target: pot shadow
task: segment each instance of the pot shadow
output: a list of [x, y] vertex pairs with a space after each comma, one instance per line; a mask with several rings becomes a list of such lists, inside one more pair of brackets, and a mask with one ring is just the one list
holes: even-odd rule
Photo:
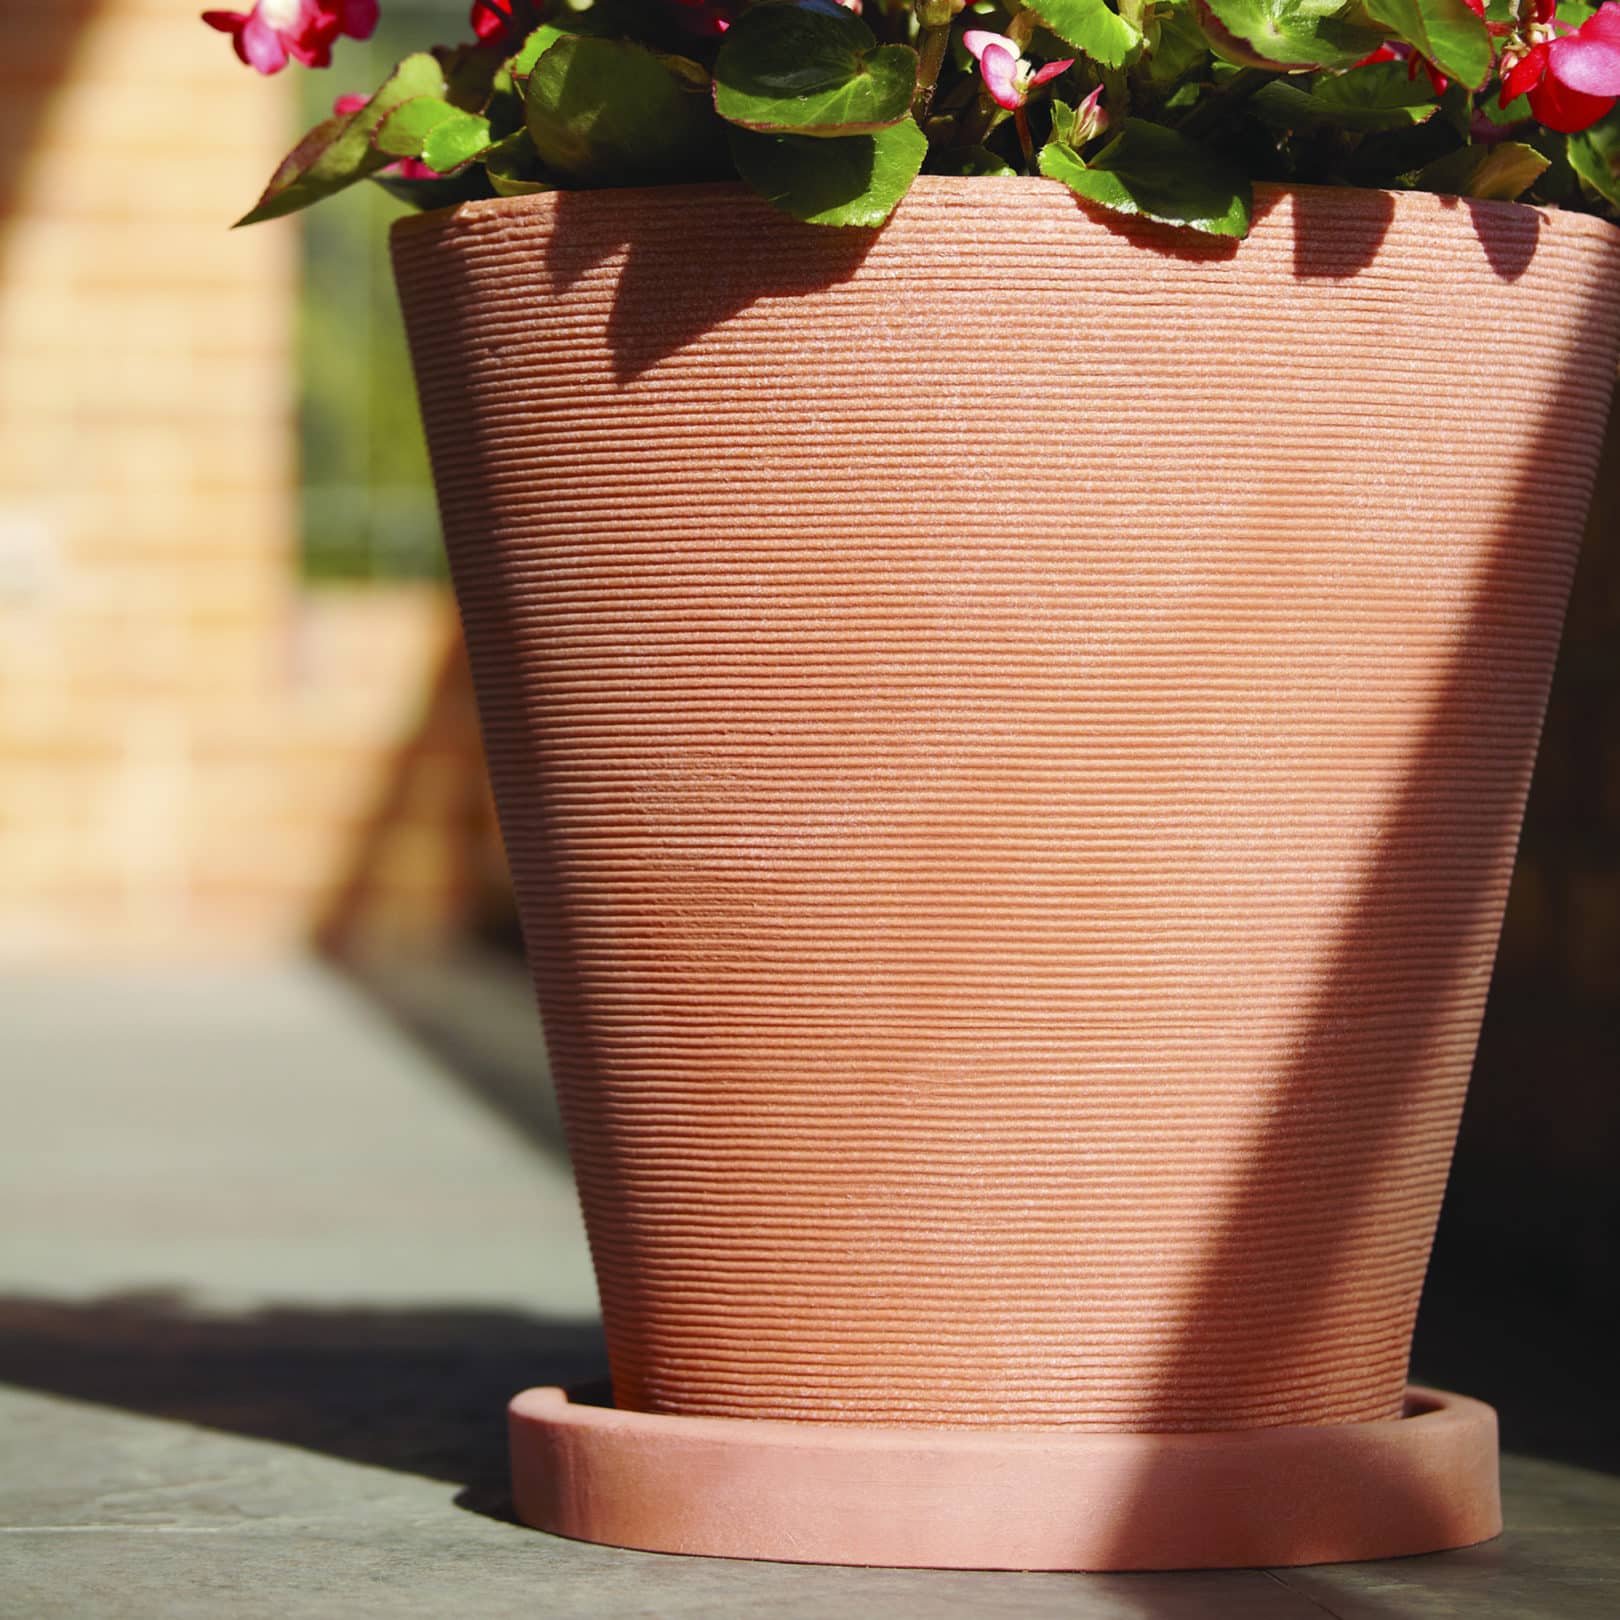
[[487, 1516], [510, 1519], [504, 1410], [512, 1395], [528, 1386], [600, 1379], [606, 1362], [599, 1329], [590, 1322], [552, 1320], [500, 1309], [277, 1306], [236, 1317], [190, 1309], [178, 1291], [145, 1291], [74, 1303], [20, 1296], [0, 1297], [0, 1382], [424, 1477], [458, 1486], [456, 1505]]
[[[827, 289], [854, 276], [876, 240], [876, 230], [826, 228], [792, 222], [756, 198], [739, 218], [735, 184], [654, 188], [639, 193], [642, 207], [602, 206], [599, 195], [559, 191], [542, 259], [548, 294], [556, 296], [621, 253], [624, 257], [606, 330], [618, 382], [625, 385], [762, 299], [794, 297]], [[700, 241], [709, 251], [692, 251]]]
[[[1269, 1127], [1256, 1143], [1225, 1212], [1212, 1212], [1212, 1234], [1166, 1340], [1170, 1348], [1143, 1393], [1143, 1410], [1173, 1402], [1184, 1369], [1199, 1364], [1202, 1320], [1217, 1316], [1229, 1278], [1286, 1244], [1293, 1272], [1309, 1280], [1254, 1329], [1255, 1354], [1277, 1370], [1276, 1387], [1321, 1339], [1347, 1236], [1365, 1227], [1366, 1202], [1400, 1149], [1429, 1051], [1485, 987], [1470, 979], [1452, 943], [1487, 924], [1506, 896], [1494, 885], [1483, 891], [1469, 874], [1501, 868], [1514, 852], [1531, 774], [1494, 773], [1486, 762], [1500, 749], [1533, 755], [1546, 704], [1513, 685], [1528, 655], [1510, 636], [1547, 537], [1537, 520], [1551, 487], [1586, 492], [1596, 476], [1596, 442], [1589, 461], [1570, 457], [1566, 425], [1576, 398], [1607, 397], [1613, 374], [1591, 358], [1604, 344], [1582, 340], [1569, 347], [1539, 421], [1527, 426], [1526, 474], [1501, 505], [1518, 523], [1481, 572], [1468, 615], [1381, 833], [1378, 853], [1345, 911], [1337, 943], [1322, 963], [1315, 1002], [1306, 1012], [1286, 1070], [1275, 1079]], [[1349, 1201], [1337, 1220], [1278, 1235], [1269, 1190], [1308, 1163], [1344, 1165]], [[1382, 1103], [1353, 1147], [1334, 1141], [1335, 1121], [1312, 1121], [1306, 1104], [1325, 1074], [1344, 1064], [1376, 1076]], [[1476, 215], [1479, 230], [1495, 243], [1497, 274], [1533, 243], [1538, 226], [1520, 224], [1516, 213], [1487, 209]], [[1365, 994], [1368, 963], [1399, 964], [1409, 990], [1399, 1010], [1389, 1011]], [[1132, 1488], [1136, 1500], [1150, 1501], [1171, 1484], [1150, 1465]], [[1406, 1328], [1414, 1328], [1419, 1299], [1412, 1298]]]

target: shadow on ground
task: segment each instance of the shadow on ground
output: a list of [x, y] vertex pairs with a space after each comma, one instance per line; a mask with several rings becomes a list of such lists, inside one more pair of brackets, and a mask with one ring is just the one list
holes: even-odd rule
[[457, 1505], [490, 1516], [510, 1519], [504, 1406], [514, 1393], [535, 1384], [572, 1383], [601, 1377], [606, 1355], [595, 1324], [546, 1319], [503, 1310], [276, 1307], [236, 1317], [196, 1313], [176, 1293], [144, 1292], [73, 1304], [16, 1296], [0, 1298], [0, 1382], [431, 1478], [462, 1487]]

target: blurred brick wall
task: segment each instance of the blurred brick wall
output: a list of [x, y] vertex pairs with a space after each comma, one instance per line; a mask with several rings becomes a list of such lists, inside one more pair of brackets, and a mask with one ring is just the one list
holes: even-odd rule
[[422, 587], [301, 593], [295, 569], [293, 313], [296, 288], [296, 225], [227, 230], [291, 141], [289, 85], [250, 78], [190, 6], [154, 0], [0, 0], [0, 962], [254, 955], [365, 929], [434, 931], [459, 913], [470, 878], [464, 844], [483, 816], [479, 760], [452, 619], [441, 592]]

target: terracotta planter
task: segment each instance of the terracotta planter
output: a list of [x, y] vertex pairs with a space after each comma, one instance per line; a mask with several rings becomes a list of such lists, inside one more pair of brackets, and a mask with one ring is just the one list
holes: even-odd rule
[[1303, 1561], [1449, 1546], [1494, 1533], [1494, 1438], [1489, 1410], [1464, 1402], [1403, 1419], [1409, 1339], [1470, 1066], [1620, 338], [1620, 233], [1589, 218], [1408, 194], [1270, 191], [1248, 242], [1220, 249], [1088, 214], [1055, 183], [923, 180], [880, 235], [798, 228], [730, 187], [547, 196], [474, 205], [400, 226], [394, 249], [493, 777], [600, 1281], [618, 1412], [533, 1397], [515, 1413], [520, 1512], [571, 1534], [684, 1550], [875, 1562], [1080, 1567]]

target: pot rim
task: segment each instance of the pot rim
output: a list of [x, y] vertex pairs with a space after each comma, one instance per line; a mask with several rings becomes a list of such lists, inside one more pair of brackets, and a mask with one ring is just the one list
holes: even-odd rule
[[[1477, 211], [1539, 223], [1541, 227], [1582, 234], [1620, 246], [1620, 225], [1589, 213], [1511, 201], [1470, 198], [1424, 191], [1256, 182], [1253, 187], [1255, 224], [1261, 223], [1280, 202], [1298, 195], [1340, 205], [1335, 211], [1349, 215], [1393, 206], [1394, 215], [1428, 216], [1466, 229]], [[739, 181], [710, 181], [670, 185], [552, 190], [520, 196], [478, 199], [402, 217], [390, 226], [390, 236], [398, 238], [480, 220], [540, 214], [590, 198], [604, 208], [616, 202], [630, 207], [643, 199], [730, 195], [766, 211], [770, 205]], [[1246, 239], [1207, 237], [1136, 216], [1117, 214], [1080, 199], [1060, 181], [1040, 176], [967, 176], [920, 175], [895, 210], [900, 215], [914, 199], [960, 206], [977, 205], [992, 188], [1017, 188], [1026, 204], [1036, 198], [1066, 201], [1098, 224], [1128, 231], [1175, 233], [1176, 238], [1218, 251], [1223, 245], [1241, 253]], [[886, 226], [863, 231], [850, 228], [849, 234], [881, 235]], [[773, 211], [771, 216], [788, 227], [797, 222]], [[841, 228], [806, 225], [807, 231], [830, 232]]]

